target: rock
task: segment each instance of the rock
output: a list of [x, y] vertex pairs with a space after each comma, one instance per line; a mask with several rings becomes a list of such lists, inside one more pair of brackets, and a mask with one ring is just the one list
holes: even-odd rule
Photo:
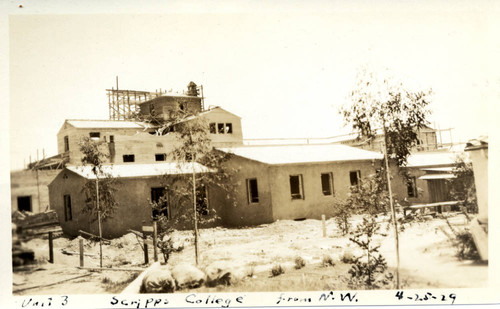
[[176, 285], [171, 273], [168, 269], [155, 269], [147, 273], [143, 279], [140, 289], [140, 293], [173, 293]]
[[179, 289], [188, 288], [196, 288], [200, 286], [204, 283], [205, 279], [205, 275], [202, 271], [195, 267], [189, 264], [179, 264], [173, 268], [171, 272], [176, 284]]
[[216, 261], [206, 267], [205, 272], [207, 277], [206, 282], [206, 286], [213, 287], [219, 285], [231, 285], [232, 278], [232, 274], [234, 269], [229, 263], [222, 261]]

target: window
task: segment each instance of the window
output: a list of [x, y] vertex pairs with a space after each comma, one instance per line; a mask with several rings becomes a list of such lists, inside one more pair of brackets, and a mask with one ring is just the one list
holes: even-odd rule
[[414, 198], [418, 197], [418, 193], [416, 183], [416, 177], [410, 177], [407, 181], [407, 187], [408, 197], [414, 197]]
[[68, 136], [64, 136], [64, 152], [70, 151], [69, 150], [69, 138]]
[[217, 133], [216, 130], [216, 123], [211, 123], [209, 124], [210, 132], [211, 134], [215, 134]]
[[114, 143], [114, 135], [110, 135], [109, 137], [109, 141], [110, 143]]
[[71, 201], [70, 195], [65, 195], [63, 196], [64, 200], [64, 213], [65, 221], [70, 221], [72, 220], [72, 216]]
[[218, 123], [217, 125], [218, 133], [220, 134], [224, 134], [225, 129], [224, 127], [224, 123]]
[[196, 193], [196, 200], [197, 210], [198, 214], [205, 216], [209, 214], [207, 192], [207, 188], [205, 185], [201, 185], [197, 188]]
[[156, 203], [155, 207], [153, 207], [152, 214], [154, 220], [158, 220], [158, 216], [163, 215], [168, 218], [168, 205], [167, 200], [166, 191], [164, 187], [153, 187], [155, 188], [151, 188], [151, 201], [152, 203]]
[[166, 154], [162, 153], [163, 154], [155, 154], [155, 161], [165, 161], [166, 159]]
[[189, 162], [193, 161], [193, 157], [191, 153], [190, 154], [189, 152], [185, 154], [185, 161]]
[[232, 134], [232, 123], [226, 123], [225, 126], [225, 133], [228, 134]]
[[99, 139], [100, 137], [100, 132], [90, 132], [89, 135], [91, 139]]
[[18, 210], [21, 211], [27, 211], [31, 212], [32, 210], [31, 196], [20, 196], [18, 197], [17, 198], [18, 206]]
[[333, 175], [330, 171], [330, 173], [322, 173], [321, 176], [322, 191], [325, 196], [333, 195]]
[[127, 155], [123, 155], [123, 162], [135, 162], [135, 155], [131, 154], [125, 154]]
[[258, 187], [257, 183], [257, 179], [253, 178], [254, 179], [247, 179], [246, 182], [247, 188], [248, 202], [251, 203], [257, 203], [259, 202]]
[[299, 175], [290, 175], [290, 182], [291, 198], [294, 199], [304, 199], [303, 190], [302, 176], [301, 174]]
[[359, 181], [361, 177], [360, 171], [358, 170], [354, 171], [351, 171], [350, 174], [350, 182], [351, 186], [354, 186], [359, 184]]

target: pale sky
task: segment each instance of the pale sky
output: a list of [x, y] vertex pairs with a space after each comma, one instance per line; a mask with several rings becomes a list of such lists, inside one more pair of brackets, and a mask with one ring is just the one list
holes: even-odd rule
[[[283, 2], [281, 7], [263, 2], [248, 2], [247, 6], [238, 7], [230, 4], [213, 9], [182, 7], [178, 1], [172, 10], [149, 10], [141, 8], [140, 12], [157, 14], [50, 14], [42, 9], [32, 12], [26, 2], [21, 15], [10, 15], [9, 29], [10, 57], [10, 141], [11, 169], [19, 169], [44, 148], [47, 156], [57, 154], [56, 134], [66, 119], [108, 119], [108, 107], [105, 89], [115, 87], [115, 76], [119, 76], [119, 89], [147, 90], [164, 89], [184, 90], [190, 80], [204, 85], [206, 105], [218, 105], [242, 117], [244, 138], [293, 137], [326, 137], [348, 132], [336, 110], [345, 103], [354, 83], [355, 70], [365, 64], [377, 70], [387, 69], [409, 84], [433, 89], [432, 116], [430, 120], [441, 128], [453, 128], [453, 141], [463, 141], [489, 133], [489, 106], [494, 89], [498, 89], [499, 80], [492, 80], [491, 64], [498, 61], [497, 29], [493, 27], [493, 16], [488, 2], [476, 4], [436, 2], [422, 3], [385, 1], [376, 6], [367, 2], [315, 2], [306, 5], [296, 1]], [[106, 13], [94, 7], [62, 12]], [[122, 13], [135, 12], [126, 6], [115, 12]]]

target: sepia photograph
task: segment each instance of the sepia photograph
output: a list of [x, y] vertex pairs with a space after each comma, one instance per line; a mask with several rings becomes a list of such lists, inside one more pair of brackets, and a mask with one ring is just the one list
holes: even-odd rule
[[[2, 283], [18, 307], [83, 306], [67, 296], [39, 298], [52, 295], [75, 295], [76, 299], [106, 298], [99, 306], [122, 308], [178, 307], [297, 306], [358, 304], [441, 305], [498, 302], [498, 255], [495, 250], [499, 214], [495, 207], [494, 168], [487, 155], [497, 128], [499, 80], [492, 71], [498, 63], [498, 4], [489, 1], [469, 2], [432, 1], [414, 2], [386, 0], [380, 2], [346, 1], [209, 2], [111, 1], [106, 3], [46, 1], [43, 5], [25, 1], [2, 3], [4, 9], [8, 104], [2, 128], [5, 178], [4, 215], [4, 243], [12, 246], [4, 271], [12, 275], [12, 281]], [[471, 289], [484, 296], [483, 301], [466, 297]], [[363, 293], [392, 296], [371, 301]]]

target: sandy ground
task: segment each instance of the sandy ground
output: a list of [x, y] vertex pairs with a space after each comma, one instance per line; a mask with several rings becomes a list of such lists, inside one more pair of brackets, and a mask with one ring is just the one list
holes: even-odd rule
[[[226, 261], [230, 264], [255, 273], [268, 273], [274, 264], [279, 264], [292, 270], [296, 256], [301, 256], [308, 265], [320, 264], [324, 255], [329, 255], [338, 261], [346, 250], [359, 254], [358, 248], [349, 241], [348, 236], [341, 236], [333, 220], [326, 220], [327, 237], [322, 237], [322, 223], [318, 220], [293, 221], [283, 220], [270, 224], [254, 227], [234, 229], [218, 228], [204, 229], [200, 230], [200, 269], [215, 261]], [[455, 257], [456, 250], [453, 244], [439, 228], [443, 228], [451, 233], [444, 219], [432, 219], [422, 222], [415, 222], [405, 225], [404, 231], [400, 233], [400, 263], [402, 281], [406, 288], [417, 288], [430, 287], [441, 288], [482, 287], [487, 286], [487, 266], [459, 260]], [[55, 264], [47, 263], [48, 255], [48, 239], [33, 239], [24, 244], [35, 251], [37, 265], [31, 267], [29, 271], [15, 271], [13, 275], [13, 291], [15, 295], [32, 294], [56, 294], [116, 293], [122, 283], [127, 281], [135, 271], [117, 271], [113, 270], [93, 271], [79, 268], [78, 239], [72, 240], [62, 237], [54, 241]], [[128, 234], [103, 246], [104, 267], [127, 269], [144, 269], [144, 255], [140, 241], [134, 234]], [[173, 235], [175, 242], [184, 244], [185, 248], [182, 252], [172, 254], [168, 264], [173, 265], [182, 262], [195, 263], [192, 231], [179, 231]], [[396, 266], [394, 238], [391, 229], [387, 230], [388, 225], [384, 222], [382, 231], [387, 237], [377, 236], [376, 240], [381, 246], [381, 251], [391, 268]], [[85, 240], [85, 267], [99, 267], [99, 244]], [[449, 214], [449, 222], [457, 229], [463, 229], [466, 225], [465, 216], [458, 214]], [[152, 245], [150, 242], [149, 259], [153, 259]], [[353, 224], [360, 222], [361, 217], [354, 217]], [[63, 254], [62, 249], [71, 254]], [[59, 282], [66, 279], [73, 279], [63, 282]]]

